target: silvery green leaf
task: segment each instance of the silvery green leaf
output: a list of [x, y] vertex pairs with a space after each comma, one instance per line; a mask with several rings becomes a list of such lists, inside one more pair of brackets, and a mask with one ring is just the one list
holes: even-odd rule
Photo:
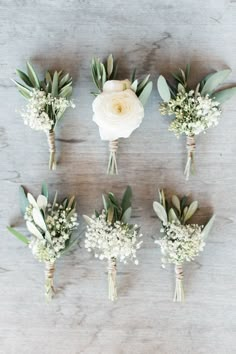
[[58, 75], [57, 71], [55, 71], [53, 76], [52, 89], [52, 96], [54, 96], [54, 97], [58, 96]]
[[31, 97], [31, 93], [30, 89], [29, 89], [23, 85], [13, 79], [10, 80], [13, 81], [16, 85], [19, 91], [25, 98], [30, 99]]
[[69, 81], [70, 77], [69, 73], [65, 74], [60, 80], [59, 84], [59, 88], [62, 88], [66, 83], [67, 85], [67, 81]]
[[68, 245], [59, 253], [62, 255], [66, 254], [76, 243], [78, 243], [80, 237], [75, 237], [77, 238], [70, 239]]
[[114, 214], [114, 207], [113, 206], [109, 206], [109, 208], [107, 212], [107, 221], [111, 223], [112, 223]]
[[39, 80], [33, 68], [29, 62], [27, 62], [27, 68], [28, 76], [33, 86], [34, 87], [40, 89], [40, 85]]
[[51, 235], [49, 231], [46, 231], [45, 234], [45, 238], [50, 244], [52, 242]]
[[153, 208], [156, 214], [163, 223], [167, 223], [167, 216], [166, 211], [163, 206], [159, 203], [155, 201], [153, 204]]
[[33, 87], [33, 86], [30, 80], [26, 74], [20, 70], [16, 69], [16, 72], [23, 82], [27, 85], [31, 87]]
[[75, 196], [72, 196], [70, 199], [68, 204], [68, 208], [72, 208], [73, 209], [75, 205]]
[[103, 87], [107, 79], [106, 77], [106, 75], [107, 77], [105, 68], [104, 64], [101, 63], [102, 73], [102, 87]]
[[186, 80], [187, 81], [189, 77], [190, 73], [190, 66], [189, 62], [186, 66], [185, 72]]
[[105, 211], [107, 212], [109, 207], [109, 203], [106, 196], [104, 195], [102, 195], [102, 198]]
[[138, 80], [136, 79], [132, 84], [130, 88], [132, 89], [130, 90], [134, 90], [132, 91], [136, 92], [138, 84]]
[[141, 89], [144, 88], [148, 81], [150, 77], [150, 74], [149, 74], [139, 83], [138, 88], [139, 90], [143, 90]]
[[68, 87], [68, 85], [64, 87], [60, 90], [59, 96], [61, 97], [68, 98], [72, 95], [72, 88], [70, 84]]
[[184, 222], [185, 222], [191, 218], [197, 210], [198, 208], [198, 203], [199, 202], [195, 201], [191, 203], [186, 214], [184, 218]]
[[107, 69], [108, 79], [112, 73], [113, 69], [113, 57], [111, 53], [108, 57], [107, 62]]
[[183, 82], [187, 81], [186, 80], [185, 74], [183, 70], [181, 69], [180, 68], [181, 75], [182, 73]]
[[40, 210], [41, 208], [44, 212], [45, 210], [47, 205], [47, 201], [48, 202], [46, 197], [43, 195], [39, 195], [37, 199], [37, 204]]
[[230, 68], [225, 70], [219, 71], [211, 75], [206, 81], [201, 91], [201, 95], [205, 95], [207, 94], [211, 95], [216, 89], [220, 84], [224, 82], [231, 72]]
[[42, 235], [35, 225], [31, 222], [30, 221], [26, 221], [26, 225], [29, 232], [36, 237], [40, 239], [44, 239]]
[[157, 84], [158, 91], [160, 95], [164, 102], [169, 102], [170, 98], [171, 100], [171, 95], [169, 87], [165, 78], [161, 75], [160, 75], [158, 79]]
[[27, 198], [29, 202], [33, 207], [38, 208], [38, 206], [36, 201], [31, 193], [27, 193]]
[[85, 221], [88, 225], [91, 225], [93, 223], [93, 219], [87, 216], [88, 215], [83, 215], [83, 217]]
[[122, 211], [124, 212], [130, 207], [131, 207], [132, 191], [131, 187], [129, 186], [127, 186], [127, 187], [122, 198], [121, 205]]
[[236, 87], [232, 87], [232, 88], [225, 89], [212, 94], [212, 96], [215, 100], [221, 104], [228, 100], [236, 94]]
[[21, 185], [19, 188], [19, 192], [20, 206], [21, 214], [24, 215], [25, 213], [25, 211], [29, 204], [29, 202], [27, 198], [26, 194], [23, 187]]
[[41, 190], [41, 194], [45, 196], [47, 199], [48, 197], [48, 187], [46, 183], [44, 181], [42, 184]]
[[172, 202], [175, 207], [179, 212], [180, 214], [181, 211], [180, 206], [180, 202], [179, 198], [175, 195], [173, 195], [172, 198]]
[[195, 100], [197, 97], [199, 92], [200, 84], [201, 83], [198, 83], [195, 90]]
[[22, 234], [13, 228], [11, 227], [7, 227], [7, 230], [10, 232], [17, 238], [22, 242], [26, 244], [29, 244], [29, 240]]
[[216, 217], [214, 214], [205, 226], [202, 232], [202, 234], [204, 238], [208, 237], [210, 231], [214, 223]]
[[130, 207], [127, 209], [126, 209], [122, 216], [122, 219], [121, 220], [123, 223], [127, 223], [128, 224], [130, 220], [132, 212], [132, 208]]
[[140, 97], [138, 97], [141, 102], [144, 107], [146, 103], [147, 102], [152, 90], [152, 86], [153, 86], [152, 82], [149, 82], [144, 88], [139, 96]]
[[32, 214], [35, 224], [39, 226], [42, 230], [46, 232], [47, 230], [46, 225], [44, 221], [43, 217], [39, 209], [33, 208]]
[[136, 69], [134, 69], [131, 75], [131, 80], [129, 81], [134, 82], [135, 81], [136, 73]]
[[178, 83], [178, 92], [183, 92], [184, 94], [185, 90], [184, 86], [180, 83]]
[[46, 82], [51, 84], [52, 83], [52, 79], [50, 73], [48, 72], [46, 72], [45, 79], [46, 77]]
[[57, 196], [58, 194], [56, 190], [55, 194], [52, 206], [52, 210], [53, 210], [57, 201]]
[[178, 223], [179, 220], [173, 208], [171, 208], [168, 213], [168, 217], [169, 221], [170, 222], [176, 221], [175, 222], [177, 221]]

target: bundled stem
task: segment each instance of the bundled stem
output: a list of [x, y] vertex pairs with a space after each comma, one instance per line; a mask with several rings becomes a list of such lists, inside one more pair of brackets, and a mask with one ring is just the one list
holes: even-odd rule
[[55, 264], [50, 262], [45, 262], [45, 296], [47, 301], [50, 301], [52, 298], [55, 292], [54, 287], [54, 280]]
[[190, 172], [193, 173], [194, 173], [194, 158], [196, 146], [195, 141], [195, 137], [193, 136], [187, 136], [186, 149], [187, 147], [187, 161], [185, 169], [184, 174], [186, 178], [186, 180], [189, 180]]
[[109, 300], [114, 301], [117, 299], [117, 295], [116, 278], [117, 271], [116, 266], [116, 260], [113, 256], [108, 262], [108, 296]]
[[51, 170], [55, 170], [56, 168], [56, 160], [55, 156], [56, 152], [55, 139], [55, 132], [53, 131], [49, 131], [47, 135], [48, 141], [49, 151], [50, 155], [49, 164], [49, 169]]
[[118, 175], [118, 170], [116, 158], [116, 153], [118, 149], [118, 138], [117, 140], [111, 141], [109, 143], [109, 149], [110, 153], [108, 165], [107, 172], [107, 174], [112, 175]]
[[176, 283], [175, 292], [173, 301], [180, 302], [184, 301], [184, 292], [183, 281], [184, 277], [183, 268], [182, 264], [178, 264], [180, 265], [175, 265]]

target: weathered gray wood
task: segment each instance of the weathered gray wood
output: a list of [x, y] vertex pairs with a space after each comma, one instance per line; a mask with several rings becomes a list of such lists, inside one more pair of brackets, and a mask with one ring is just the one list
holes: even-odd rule
[[[168, 120], [158, 114], [158, 96], [155, 88], [147, 108], [144, 122], [129, 140], [120, 141], [119, 159], [120, 176], [112, 178], [104, 174], [107, 162], [107, 144], [100, 141], [97, 127], [92, 121], [90, 92], [93, 88], [89, 68], [90, 58], [95, 54], [105, 56], [111, 52], [120, 58], [120, 77], [125, 77], [135, 66], [141, 74], [150, 71], [155, 82], [159, 72], [166, 73], [190, 61], [195, 71], [193, 82], [198, 80], [211, 69], [232, 68], [231, 82], [236, 82], [236, 1], [179, 0], [111, 1], [70, 0], [64, 1], [0, 0], [0, 86], [1, 108], [0, 139], [1, 221], [0, 256], [0, 353], [7, 354], [174, 354], [234, 354], [236, 345], [236, 239], [235, 235], [236, 195], [236, 120], [235, 99], [226, 104], [220, 126], [197, 138], [197, 175], [188, 183], [184, 182], [183, 171], [186, 156], [184, 139], [177, 140], [167, 130]], [[142, 225], [145, 243], [139, 255], [140, 266], [119, 266], [119, 301], [113, 305], [107, 301], [106, 264], [95, 260], [84, 250], [83, 245], [58, 263], [56, 276], [57, 296], [50, 305], [45, 304], [43, 294], [43, 267], [34, 260], [27, 250], [5, 231], [6, 225], [20, 221], [18, 202], [18, 186], [23, 183], [36, 193], [43, 179], [48, 181], [52, 190], [78, 195], [79, 214], [90, 213], [101, 204], [101, 192], [112, 190], [120, 194], [128, 183], [134, 188], [134, 220]], [[195, 263], [187, 265], [185, 271], [186, 304], [180, 305], [172, 302], [174, 280], [172, 267], [162, 270], [160, 264], [160, 253], [153, 240], [160, 226], [151, 209], [158, 187], [165, 187], [171, 192], [188, 193], [199, 200], [201, 208], [196, 219], [205, 222], [215, 208], [217, 220], [204, 252]], [[28, 58], [39, 70], [61, 68], [70, 71], [75, 79], [74, 95], [78, 108], [67, 113], [61, 128], [57, 132], [57, 145], [61, 163], [53, 174], [47, 170], [48, 151], [45, 136], [26, 128], [15, 110], [25, 103], [9, 79], [14, 76], [15, 67], [22, 68]]]

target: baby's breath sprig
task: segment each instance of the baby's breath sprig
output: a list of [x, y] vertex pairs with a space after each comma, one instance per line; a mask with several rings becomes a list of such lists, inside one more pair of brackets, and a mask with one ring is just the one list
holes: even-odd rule
[[162, 260], [163, 268], [167, 262], [175, 265], [176, 280], [176, 284], [174, 297], [174, 301], [184, 301], [184, 295], [183, 278], [184, 280], [183, 264], [194, 260], [204, 248], [206, 239], [213, 224], [215, 218], [214, 214], [205, 226], [196, 224], [186, 224], [187, 221], [194, 215], [198, 208], [198, 202], [194, 201], [189, 205], [187, 202], [187, 197], [185, 196], [180, 200], [176, 195], [172, 195], [171, 202], [167, 202], [163, 189], [159, 193], [160, 202], [155, 201], [153, 204], [154, 211], [158, 217], [162, 222], [162, 227], [160, 231], [163, 235], [161, 238], [155, 241], [161, 247], [161, 251], [163, 255]]
[[138, 239], [143, 236], [139, 232], [140, 228], [136, 225], [130, 224], [129, 222], [132, 210], [131, 203], [132, 192], [130, 187], [127, 188], [120, 203], [113, 193], [109, 193], [105, 197], [103, 194], [103, 203], [104, 207], [100, 214], [96, 211], [94, 215], [90, 218], [84, 214], [85, 221], [87, 222], [87, 230], [85, 236], [85, 247], [89, 252], [94, 251], [95, 258], [99, 258], [101, 260], [107, 260], [108, 264], [108, 280], [109, 298], [112, 302], [117, 299], [116, 277], [117, 269], [117, 262], [119, 261], [126, 264], [129, 259], [138, 265], [138, 261], [136, 256], [136, 252], [140, 247], [143, 242]]
[[35, 258], [40, 262], [45, 262], [45, 295], [47, 300], [51, 300], [54, 293], [54, 287], [53, 282], [56, 260], [70, 250], [73, 245], [78, 242], [78, 237], [73, 237], [73, 231], [77, 229], [78, 226], [75, 200], [74, 196], [69, 199], [65, 198], [61, 203], [57, 202], [57, 192], [52, 203], [50, 203], [48, 197], [48, 189], [46, 184], [42, 184], [42, 192], [36, 199], [29, 193], [26, 194], [24, 188], [20, 186], [20, 201], [21, 211], [24, 216], [27, 228], [30, 234], [30, 238], [26, 237], [12, 227], [8, 227], [8, 230], [16, 237], [30, 248]]
[[170, 132], [171, 130], [178, 138], [181, 134], [185, 134], [187, 138], [187, 142], [186, 146], [188, 154], [187, 161], [184, 173], [187, 181], [189, 178], [190, 172], [194, 173], [194, 155], [196, 146], [195, 141], [195, 136], [203, 132], [204, 133], [211, 127], [218, 125], [221, 115], [221, 106], [224, 102], [232, 97], [236, 92], [236, 87], [234, 87], [218, 90], [218, 86], [224, 82], [232, 71], [228, 69], [209, 74], [198, 83], [195, 89], [190, 89], [188, 80], [189, 82], [190, 65], [187, 65], [185, 71], [180, 69], [178, 73], [172, 74], [175, 80], [174, 86], [170, 83], [161, 75], [158, 77], [157, 85], [159, 93], [163, 101], [160, 105], [160, 113], [163, 115], [175, 116], [169, 127]]
[[16, 72], [24, 84], [18, 82], [13, 80], [22, 96], [28, 100], [28, 102], [25, 109], [20, 112], [25, 124], [34, 130], [40, 130], [45, 132], [47, 136], [50, 154], [49, 169], [56, 169], [56, 162], [55, 129], [57, 124], [63, 116], [67, 108], [71, 107], [75, 107], [74, 103], [70, 100], [72, 93], [72, 79], [70, 75], [61, 71], [56, 71], [53, 73], [47, 72], [43, 81], [40, 81], [35, 71], [29, 62], [27, 62], [27, 74], [17, 69]]

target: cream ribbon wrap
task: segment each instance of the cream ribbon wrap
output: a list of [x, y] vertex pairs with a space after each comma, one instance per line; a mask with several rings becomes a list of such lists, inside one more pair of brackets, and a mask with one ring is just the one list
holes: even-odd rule
[[109, 150], [110, 154], [109, 159], [107, 171], [107, 174], [112, 175], [118, 175], [118, 170], [116, 158], [116, 154], [118, 149], [118, 144], [119, 142], [117, 138], [116, 140], [110, 141], [109, 144]]
[[55, 170], [56, 168], [56, 163], [55, 156], [56, 152], [55, 139], [55, 132], [53, 131], [49, 131], [47, 134], [48, 143], [50, 156], [49, 163], [49, 169], [51, 170]]
[[184, 290], [183, 283], [184, 275], [183, 268], [182, 264], [176, 264], [175, 267], [176, 282], [174, 298], [173, 300], [177, 302], [181, 302], [184, 301]]
[[54, 287], [54, 280], [55, 264], [50, 262], [45, 262], [45, 296], [47, 301], [50, 301], [52, 298], [55, 292]]
[[189, 180], [190, 172], [192, 171], [193, 174], [194, 168], [194, 157], [196, 146], [195, 141], [195, 137], [193, 136], [187, 136], [186, 148], [187, 150], [187, 161], [184, 173], [186, 180]]
[[108, 296], [109, 300], [114, 301], [117, 299], [117, 295], [116, 278], [117, 270], [116, 263], [116, 259], [114, 258], [112, 258], [108, 260], [108, 268], [107, 266], [108, 274]]

